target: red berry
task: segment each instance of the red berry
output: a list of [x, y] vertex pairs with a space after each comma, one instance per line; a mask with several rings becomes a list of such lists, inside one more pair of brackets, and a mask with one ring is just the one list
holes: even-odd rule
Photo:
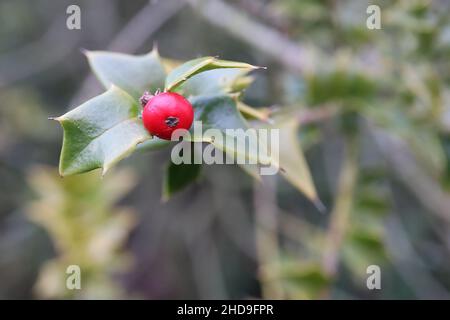
[[162, 139], [170, 140], [173, 131], [177, 129], [184, 129], [188, 130], [192, 124], [194, 116], [193, 108], [189, 101], [179, 94], [170, 92], [165, 92], [150, 97], [148, 93], [144, 93], [141, 102], [146, 104], [145, 105], [142, 115], [143, 124], [149, 133]]

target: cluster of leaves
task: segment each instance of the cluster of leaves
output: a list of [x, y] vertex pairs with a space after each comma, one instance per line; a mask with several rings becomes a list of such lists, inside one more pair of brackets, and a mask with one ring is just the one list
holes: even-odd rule
[[[135, 215], [132, 209], [124, 207], [116, 207], [115, 203], [128, 193], [137, 181], [131, 170], [124, 169], [118, 170], [102, 180], [92, 173], [60, 180], [53, 168], [37, 166], [31, 170], [28, 180], [33, 191], [39, 198], [30, 204], [27, 211], [30, 219], [43, 227], [52, 237], [57, 252], [57, 256], [45, 263], [41, 270], [34, 289], [38, 296], [44, 298], [82, 298], [86, 299], [98, 297], [117, 298], [123, 296], [119, 285], [113, 281], [112, 277], [124, 271], [131, 261], [127, 255], [121, 251], [128, 236], [135, 223]], [[71, 265], [79, 265], [81, 272], [81, 278], [82, 290], [66, 290], [66, 268]]]
[[[250, 124], [244, 117], [266, 119], [265, 115], [240, 101], [241, 93], [253, 80], [247, 73], [258, 68], [245, 63], [222, 60], [212, 57], [203, 57], [183, 63], [161, 58], [155, 49], [148, 54], [137, 56], [107, 52], [86, 52], [91, 67], [107, 91], [63, 115], [55, 118], [64, 128], [64, 137], [59, 168], [61, 176], [81, 173], [100, 168], [105, 172], [120, 160], [133, 153], [136, 149], [151, 150], [171, 145], [171, 143], [149, 135], [138, 116], [142, 110], [138, 100], [144, 91], [152, 92], [158, 90], [177, 92], [187, 97], [193, 106], [196, 120], [201, 120], [204, 128], [213, 128], [221, 130], [226, 137], [225, 129], [248, 129]], [[238, 156], [259, 161], [254, 165], [241, 165], [241, 169], [258, 179], [258, 166], [269, 163], [282, 168], [283, 175], [310, 199], [316, 202], [317, 196], [308, 168], [296, 139], [298, 125], [289, 121], [275, 122], [274, 126], [281, 128], [280, 161], [261, 149], [256, 150], [236, 141], [233, 146], [226, 145], [222, 139], [210, 139], [206, 137], [193, 137], [192, 142], [212, 144], [215, 149], [227, 155]], [[200, 172], [200, 164], [185, 164], [177, 165], [169, 163], [164, 182], [163, 197], [167, 199], [172, 194], [188, 185], [196, 179]], [[263, 120], [254, 126], [269, 126]]]

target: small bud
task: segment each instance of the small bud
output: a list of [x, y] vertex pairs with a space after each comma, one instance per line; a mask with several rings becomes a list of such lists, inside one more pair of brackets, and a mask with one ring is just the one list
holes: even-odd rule
[[142, 106], [143, 108], [153, 96], [154, 95], [152, 95], [147, 91], [146, 90], [142, 96], [141, 96], [139, 100]]

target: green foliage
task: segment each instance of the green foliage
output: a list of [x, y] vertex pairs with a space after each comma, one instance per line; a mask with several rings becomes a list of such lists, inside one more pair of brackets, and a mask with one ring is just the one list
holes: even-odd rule
[[256, 69], [257, 67], [245, 63], [222, 60], [220, 60], [214, 57], [204, 57], [196, 59], [187, 62], [177, 67], [169, 73], [166, 79], [165, 84], [165, 91], [172, 91], [182, 84], [184, 82], [195, 75], [209, 70], [218, 69], [232, 68], [249, 69]]
[[105, 93], [92, 99], [75, 109], [56, 119], [62, 126], [64, 130], [64, 139], [60, 162], [60, 172], [62, 176], [88, 171], [98, 168], [103, 168], [103, 174], [114, 164], [132, 152], [137, 144], [151, 138], [137, 118], [139, 110], [136, 101], [120, 88], [114, 86]]
[[312, 106], [332, 102], [340, 102], [345, 101], [348, 103], [352, 101], [359, 101], [363, 100], [367, 102], [373, 96], [375, 87], [374, 83], [364, 75], [343, 70], [336, 70], [329, 73], [323, 73], [311, 75], [307, 80], [308, 90], [307, 102]]
[[[171, 1], [162, 1], [148, 8], [133, 2], [112, 1], [107, 8], [113, 12], [102, 19], [90, 19], [88, 29], [101, 32], [62, 32], [58, 21], [45, 26], [46, 33], [42, 35], [42, 23], [54, 20], [54, 11], [46, 1], [40, 1], [40, 12], [20, 1], [0, 1], [0, 71], [0, 298], [31, 298], [37, 269], [52, 254], [46, 234], [50, 236], [56, 250], [54, 258], [42, 266], [35, 289], [36, 298], [134, 298], [137, 292], [148, 298], [260, 298], [323, 299], [449, 298], [449, 259], [446, 237], [449, 223], [450, 153], [450, 15], [448, 1], [378, 1], [256, 0], [187, 1], [192, 8], [174, 15], [155, 33], [154, 15], [164, 20], [170, 16]], [[260, 165], [242, 165], [235, 170], [225, 166], [175, 165], [167, 157], [175, 143], [148, 136], [138, 119], [142, 91], [163, 90], [167, 87], [193, 101], [197, 119], [203, 119], [206, 127], [216, 129], [261, 127], [280, 128], [280, 178], [259, 184], [241, 175], [240, 168], [258, 180]], [[64, 131], [59, 178], [55, 168], [34, 168], [35, 163], [55, 163], [59, 128], [48, 125], [47, 116], [62, 111], [77, 87], [84, 89], [74, 96], [86, 93], [86, 84], [79, 86], [86, 62], [73, 57], [80, 45], [99, 48], [108, 43], [125, 51], [148, 47], [142, 42], [149, 38], [157, 39], [164, 51], [178, 57], [217, 52], [230, 57], [244, 57], [270, 67], [252, 85], [254, 66], [207, 57], [186, 62], [160, 57], [156, 50], [139, 56], [101, 51], [85, 51], [90, 67], [107, 91], [59, 118]], [[217, 139], [194, 139], [199, 150], [254, 158], [254, 150], [245, 150], [242, 145], [227, 147]], [[82, 291], [66, 290], [66, 266], [77, 263], [82, 269]], [[101, 178], [95, 173], [76, 174], [100, 167], [104, 172], [133, 152], [140, 153], [127, 164], [137, 177], [117, 167]], [[382, 269], [382, 290], [368, 290], [366, 268], [374, 263]], [[381, 30], [370, 30], [366, 27], [367, 5], [376, 3], [381, 9]], [[134, 224], [134, 211], [117, 205], [118, 201], [131, 204], [143, 216], [131, 238], [127, 239]], [[297, 190], [316, 203], [319, 195], [327, 207], [320, 215]], [[136, 256], [138, 262], [131, 273], [122, 246]], [[173, 197], [192, 184], [197, 187], [186, 197]], [[26, 202], [28, 216], [40, 226], [31, 225], [22, 214]], [[85, 3], [87, 11], [98, 11], [99, 5]], [[125, 197], [135, 183], [139, 184], [135, 194]], [[171, 199], [171, 204], [159, 203], [160, 189], [164, 200]], [[348, 147], [355, 151], [349, 164]], [[222, 5], [231, 9], [214, 11]]]
[[317, 205], [321, 206], [314, 185], [308, 165], [305, 159], [298, 140], [299, 123], [293, 118], [279, 120], [280, 134], [280, 165], [283, 169], [282, 174], [291, 184], [303, 192], [308, 198], [313, 200]]
[[[193, 105], [196, 120], [202, 121], [204, 129], [212, 128], [221, 130], [223, 137], [192, 137], [192, 141], [201, 143], [206, 142], [228, 156], [239, 157], [256, 163], [240, 165], [244, 171], [257, 178], [258, 165], [272, 165], [276, 167], [280, 165], [260, 143], [256, 146], [226, 133], [226, 129], [240, 129], [245, 130], [249, 128], [238, 107], [238, 94], [250, 84], [252, 79], [247, 74], [256, 67], [245, 63], [222, 60], [212, 57], [194, 59], [183, 64], [161, 58], [155, 49], [149, 54], [138, 56], [104, 52], [87, 52], [86, 55], [93, 70], [105, 87], [109, 88], [104, 94], [97, 96], [71, 111], [55, 119], [60, 122], [64, 130], [64, 138], [60, 161], [60, 172], [62, 176], [86, 172], [101, 167], [104, 173], [116, 163], [132, 153], [136, 148], [140, 150], [152, 150], [167, 147], [170, 143], [154, 137], [150, 137], [138, 117], [140, 110], [138, 98], [144, 91], [158, 89], [164, 81], [166, 91], [176, 90], [187, 96]], [[298, 146], [292, 156], [286, 147], [283, 152], [283, 160], [290, 169], [283, 173], [291, 183], [311, 199], [317, 200], [317, 196], [306, 164], [303, 160], [300, 172], [292, 164], [299, 159], [303, 159]], [[163, 190], [163, 198], [167, 199], [175, 192], [181, 190], [198, 176], [200, 165], [168, 165]], [[259, 113], [246, 105], [245, 112], [255, 115]], [[166, 78], [163, 69], [170, 70]], [[235, 142], [231, 144], [225, 143], [227, 139]]]
[[91, 68], [105, 88], [108, 89], [113, 84], [121, 88], [130, 94], [133, 98], [137, 99], [146, 91], [153, 92], [164, 87], [165, 71], [160, 59], [158, 52], [156, 49], [147, 54], [139, 56], [100, 51], [85, 51], [88, 58]]
[[[130, 208], [116, 207], [116, 203], [135, 185], [136, 179], [133, 173], [128, 170], [117, 171], [100, 180], [96, 174], [79, 175], [60, 179], [52, 168], [42, 167], [34, 167], [30, 172], [28, 180], [37, 198], [28, 208], [28, 217], [45, 228], [55, 241], [57, 256], [53, 259], [47, 262], [41, 271], [35, 289], [37, 296], [44, 298], [94, 298], [103, 297], [117, 298], [123, 295], [117, 284], [112, 280], [113, 276], [124, 271], [129, 263], [128, 258], [121, 251], [129, 232], [135, 223], [134, 213]], [[83, 290], [66, 290], [66, 268], [70, 265], [78, 265], [81, 269], [82, 285]]]
[[185, 96], [190, 96], [209, 95], [221, 93], [225, 94], [230, 93], [239, 92], [246, 88], [252, 82], [252, 78], [246, 75], [249, 73], [250, 69], [229, 69], [211, 70], [197, 74], [190, 79], [179, 86], [176, 90]]
[[285, 261], [281, 265], [281, 282], [286, 292], [289, 299], [319, 299], [323, 295], [330, 284], [332, 282], [323, 271], [320, 265], [314, 263], [302, 262], [289, 259], [291, 260]]

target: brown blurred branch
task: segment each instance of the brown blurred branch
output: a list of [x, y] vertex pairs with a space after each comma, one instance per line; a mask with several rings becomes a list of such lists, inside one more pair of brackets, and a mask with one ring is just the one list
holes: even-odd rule
[[310, 59], [307, 59], [305, 49], [293, 42], [278, 31], [252, 19], [239, 10], [221, 0], [187, 0], [194, 6], [196, 11], [206, 20], [210, 23], [226, 30], [233, 35], [263, 52], [289, 69], [301, 72], [305, 71]]
[[323, 106], [311, 109], [302, 109], [298, 115], [298, 121], [300, 125], [305, 125], [309, 124], [316, 123], [329, 119], [335, 116], [338, 112], [338, 108], [333, 105], [323, 105]]

